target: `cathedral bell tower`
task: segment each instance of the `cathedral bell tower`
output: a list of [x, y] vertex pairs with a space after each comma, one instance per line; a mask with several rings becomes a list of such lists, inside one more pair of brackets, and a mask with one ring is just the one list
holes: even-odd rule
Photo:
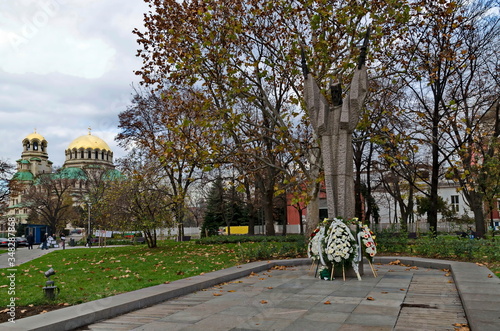
[[42, 135], [39, 134], [35, 131], [24, 138], [22, 142], [23, 150], [21, 155], [21, 159], [17, 160], [18, 167], [17, 172], [24, 172], [29, 171], [35, 177], [39, 174], [52, 172], [52, 162], [48, 160], [47, 141]]

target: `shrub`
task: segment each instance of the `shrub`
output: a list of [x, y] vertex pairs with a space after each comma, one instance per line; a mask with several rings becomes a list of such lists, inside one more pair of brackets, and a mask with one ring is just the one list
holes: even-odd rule
[[207, 237], [196, 240], [196, 244], [205, 244], [209, 245], [214, 244], [238, 243], [253, 242], [290, 242], [305, 241], [305, 237], [302, 235], [273, 236], [268, 236], [258, 235], [254, 236], [246, 235], [228, 235], [226, 236], [215, 236]]
[[246, 262], [258, 260], [285, 258], [292, 258], [303, 257], [307, 255], [307, 249], [306, 240], [301, 241], [287, 242], [264, 242], [240, 244], [238, 250], [238, 255], [240, 258], [241, 262]]

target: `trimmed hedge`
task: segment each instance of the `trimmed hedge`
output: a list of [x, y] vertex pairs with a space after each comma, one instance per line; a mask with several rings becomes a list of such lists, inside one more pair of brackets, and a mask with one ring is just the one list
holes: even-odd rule
[[305, 237], [302, 235], [273, 236], [269, 236], [257, 235], [253, 236], [247, 235], [222, 235], [218, 236], [214, 236], [197, 239], [196, 242], [198, 244], [208, 244], [206, 245], [217, 244], [236, 243], [253, 242], [255, 243], [260, 242], [305, 242]]

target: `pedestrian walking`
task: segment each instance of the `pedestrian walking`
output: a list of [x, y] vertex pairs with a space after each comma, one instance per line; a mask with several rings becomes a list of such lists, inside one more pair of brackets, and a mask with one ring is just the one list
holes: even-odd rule
[[66, 241], [65, 234], [63, 233], [61, 233], [60, 236], [61, 244], [64, 251], [65, 248], [65, 239]]
[[48, 233], [44, 233], [46, 234], [42, 235], [41, 242], [41, 247], [42, 251], [44, 249], [48, 249], [47, 242], [47, 241], [49, 237]]
[[28, 249], [33, 249], [34, 239], [34, 237], [32, 233], [30, 233], [27, 237]]
[[90, 248], [92, 247], [92, 235], [89, 234], [87, 238], [87, 247]]

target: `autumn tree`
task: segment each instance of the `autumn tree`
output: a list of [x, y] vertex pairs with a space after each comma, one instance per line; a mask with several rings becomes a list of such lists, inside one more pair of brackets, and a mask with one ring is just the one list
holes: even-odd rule
[[[198, 86], [224, 121], [227, 136], [238, 151], [235, 155], [244, 162], [232, 161], [242, 174], [251, 176], [263, 207], [266, 220], [266, 233], [273, 234], [272, 201], [275, 195], [275, 185], [285, 170], [277, 154], [285, 154], [291, 157], [304, 174], [308, 176], [310, 201], [317, 201], [320, 173], [317, 169], [321, 159], [316, 155], [308, 159], [303, 147], [312, 143], [302, 144], [297, 131], [310, 130], [308, 116], [303, 112], [302, 77], [300, 70], [300, 48], [304, 45], [310, 65], [321, 86], [326, 87], [332, 75], [348, 81], [359, 50], [355, 46], [365, 33], [368, 20], [374, 26], [373, 51], [377, 50], [377, 42], [386, 30], [394, 29], [408, 18], [408, 7], [404, 1], [367, 2], [347, 1], [233, 1], [210, 0], [202, 1], [146, 0], [152, 10], [145, 15], [145, 31], [135, 30], [141, 48], [137, 53], [143, 60], [143, 68], [137, 72], [144, 83], [162, 89], [166, 84]], [[318, 223], [317, 210], [310, 208], [308, 227]]]
[[[463, 166], [471, 163], [465, 159], [471, 156], [469, 148], [476, 124], [478, 112], [490, 93], [483, 89], [486, 76], [484, 62], [489, 53], [488, 48], [494, 38], [498, 38], [498, 19], [492, 19], [486, 14], [494, 3], [490, 1], [477, 1], [473, 2], [459, 0], [455, 1], [427, 1], [414, 3], [409, 29], [393, 47], [387, 48], [385, 56], [381, 57], [384, 69], [399, 73], [394, 79], [396, 83], [406, 90], [408, 94], [406, 110], [414, 114], [413, 120], [420, 126], [413, 137], [421, 155], [429, 155], [430, 176], [428, 182], [429, 191], [428, 196], [430, 204], [427, 217], [431, 229], [437, 230], [438, 196], [439, 181], [443, 178], [446, 165], [457, 156]], [[480, 225], [481, 211], [471, 194], [469, 202], [477, 215], [476, 223], [478, 234], [484, 233], [484, 226]]]
[[158, 230], [163, 228], [172, 226], [174, 221], [172, 210], [173, 201], [171, 199], [170, 188], [158, 161], [137, 154], [132, 151], [128, 157], [120, 162], [125, 176], [117, 180], [110, 182], [110, 189], [104, 192], [103, 199], [102, 216], [107, 223], [124, 230], [138, 230], [143, 232], [149, 248], [157, 247]]
[[[492, 214], [495, 209], [498, 209], [497, 204], [497, 200], [500, 194], [500, 160], [498, 156], [500, 149], [500, 144], [499, 140], [500, 134], [500, 97], [493, 104], [484, 115], [480, 122], [481, 134], [476, 136], [476, 141], [472, 163], [468, 168], [469, 173], [467, 177], [468, 181], [474, 184], [473, 188], [475, 193], [481, 196], [487, 207], [490, 217], [490, 225], [493, 229], [493, 219]], [[472, 191], [470, 186], [466, 192]]]
[[13, 165], [8, 163], [8, 162], [0, 159], [0, 214], [2, 214], [4, 204], [5, 205], [6, 204], [9, 193], [9, 189], [8, 182], [13, 173], [15, 169]]
[[213, 116], [211, 106], [195, 89], [187, 88], [183, 90], [165, 89], [159, 92], [150, 91], [136, 94], [130, 107], [119, 115], [121, 133], [116, 137], [122, 147], [126, 147], [132, 144], [143, 154], [157, 162], [161, 170], [163, 180], [169, 188], [164, 191], [170, 202], [169, 208], [174, 216], [175, 221], [178, 226], [179, 241], [184, 237], [184, 221], [188, 206], [186, 204], [191, 185], [203, 177], [204, 171], [208, 171], [213, 168], [217, 157], [219, 148], [224, 145], [218, 132], [218, 118]]
[[54, 233], [60, 233], [65, 227], [67, 223], [78, 217], [74, 204], [73, 195], [77, 189], [75, 184], [78, 179], [69, 179], [60, 175], [60, 171], [52, 174], [40, 174], [36, 179], [33, 184], [27, 188], [27, 193], [23, 195], [23, 200], [30, 210], [30, 218], [38, 221], [49, 226]]

